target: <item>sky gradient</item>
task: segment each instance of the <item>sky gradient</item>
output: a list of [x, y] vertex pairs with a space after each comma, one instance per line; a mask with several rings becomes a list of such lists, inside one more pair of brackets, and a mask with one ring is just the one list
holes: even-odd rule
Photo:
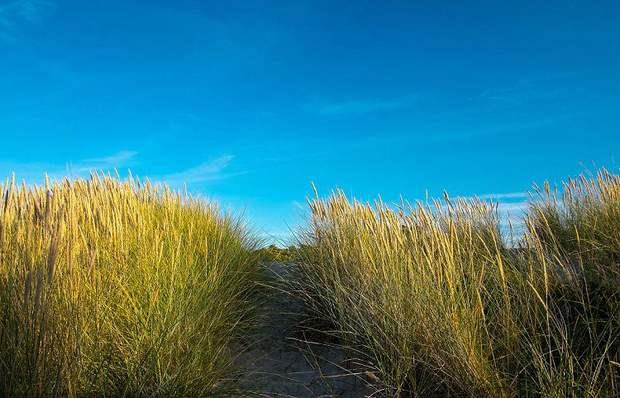
[[389, 1], [258, 1], [0, 0], [0, 174], [37, 183], [45, 171], [56, 177], [87, 175], [90, 169], [119, 170], [179, 187], [186, 184], [191, 192], [221, 201], [224, 207], [245, 213], [256, 231], [279, 239], [300, 222], [313, 181], [323, 195], [338, 187], [365, 201], [380, 195], [387, 201], [398, 201], [401, 194], [412, 201], [440, 195], [445, 189], [453, 196], [487, 195], [505, 202], [504, 208], [518, 211], [532, 183], [563, 178], [603, 166], [618, 171], [620, 135], [620, 4], [616, 1], [483, 2]]

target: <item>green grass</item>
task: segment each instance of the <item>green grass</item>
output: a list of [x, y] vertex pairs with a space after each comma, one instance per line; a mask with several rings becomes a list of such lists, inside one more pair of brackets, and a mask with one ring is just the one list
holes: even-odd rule
[[260, 276], [255, 240], [238, 219], [222, 215], [214, 205], [131, 179], [122, 182], [114, 178], [94, 175], [90, 179], [49, 183], [42, 187], [17, 186], [11, 181], [1, 187], [0, 212], [0, 396], [212, 396], [232, 394], [235, 388], [237, 340], [253, 327], [254, 287]]
[[350, 200], [340, 191], [325, 200], [310, 200], [311, 217], [308, 227], [300, 237], [302, 249], [296, 263], [299, 280], [291, 283], [291, 290], [303, 298], [315, 317], [329, 323], [344, 346], [365, 363], [378, 380], [382, 393], [388, 396], [533, 397], [611, 397], [620, 395], [618, 339], [620, 335], [618, 302], [620, 259], [620, 177], [602, 171], [598, 176], [568, 181], [560, 198], [549, 189], [538, 192], [525, 220], [526, 233], [516, 247], [506, 245], [507, 237], [502, 235], [496, 206], [476, 200], [441, 201], [430, 204], [402, 205], [396, 210], [379, 201], [371, 205]]

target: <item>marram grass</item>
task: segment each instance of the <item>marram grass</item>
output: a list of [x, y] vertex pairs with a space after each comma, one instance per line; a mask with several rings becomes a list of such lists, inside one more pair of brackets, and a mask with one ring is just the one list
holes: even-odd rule
[[222, 215], [214, 205], [131, 179], [124, 181], [94, 174], [90, 179], [47, 183], [43, 186], [16, 186], [12, 180], [1, 186], [0, 213], [0, 396], [197, 396], [226, 395], [235, 389], [235, 340], [252, 326], [252, 293], [259, 274], [254, 239], [237, 219]]
[[340, 190], [324, 201], [318, 197], [310, 201], [311, 216], [309, 226], [300, 236], [302, 248], [296, 262], [299, 279], [290, 283], [293, 291], [304, 299], [316, 317], [328, 322], [342, 345], [349, 348], [357, 363], [364, 362], [373, 381], [379, 381], [377, 395], [415, 397], [614, 397], [619, 395], [620, 283], [620, 177], [603, 171], [596, 176], [567, 182], [560, 199], [548, 189], [533, 200], [525, 220], [526, 234], [517, 245], [507, 245], [508, 238], [503, 236], [496, 205], [476, 200], [441, 201], [430, 204], [402, 205], [396, 210], [379, 201], [371, 205], [349, 200]]

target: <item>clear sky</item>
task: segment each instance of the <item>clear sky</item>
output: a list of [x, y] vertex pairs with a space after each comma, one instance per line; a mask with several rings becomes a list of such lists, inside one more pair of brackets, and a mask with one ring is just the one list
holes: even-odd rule
[[397, 201], [400, 194], [413, 201], [448, 190], [452, 196], [493, 195], [517, 210], [532, 182], [553, 181], [602, 166], [618, 170], [620, 143], [620, 2], [614, 1], [340, 1], [79, 0], [0, 0], [0, 174], [36, 182], [46, 171], [54, 176], [87, 174], [90, 168], [130, 170], [135, 174], [180, 186], [186, 183], [190, 191], [220, 200], [227, 207], [244, 211], [257, 231], [280, 237], [299, 222], [305, 197], [311, 193], [311, 181], [325, 194], [337, 186], [364, 200], [380, 195], [387, 201]]

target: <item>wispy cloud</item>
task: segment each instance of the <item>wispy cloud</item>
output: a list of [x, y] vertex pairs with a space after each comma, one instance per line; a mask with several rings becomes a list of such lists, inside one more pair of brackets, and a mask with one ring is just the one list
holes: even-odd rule
[[507, 193], [489, 193], [471, 196], [472, 197], [463, 197], [461, 198], [466, 199], [477, 198], [483, 200], [495, 200], [518, 199], [524, 199], [529, 197], [529, 192], [509, 192]]
[[489, 87], [484, 89], [479, 93], [468, 98], [469, 101], [487, 105], [512, 107], [537, 102], [553, 100], [561, 95], [570, 95], [574, 88], [574, 78], [583, 73], [581, 72], [566, 70], [557, 72], [526, 76], [516, 80], [512, 84], [496, 87]]
[[13, 0], [0, 5], [0, 41], [7, 43], [12, 43], [17, 41], [17, 37], [22, 25], [27, 24], [36, 24], [41, 22], [54, 5], [53, 1], [47, 0]]
[[525, 230], [525, 218], [531, 203], [530, 201], [522, 201], [518, 202], [506, 203], [499, 202], [497, 211], [500, 219], [500, 226], [507, 236], [507, 238], [519, 240], [522, 237]]
[[296, 200], [293, 200], [291, 203], [292, 207], [296, 210], [298, 211], [300, 210], [305, 211], [307, 208], [307, 204], [304, 203]]
[[[88, 177], [93, 171], [104, 172], [123, 171], [129, 167], [138, 165], [137, 157], [138, 152], [130, 150], [123, 150], [109, 155], [74, 161], [68, 161], [63, 164], [57, 163], [20, 163], [0, 162], [0, 176], [7, 176], [14, 172], [18, 180], [24, 180], [29, 183], [40, 183], [46, 174], [51, 178], [57, 180], [67, 177], [71, 178]], [[248, 173], [244, 171], [230, 171], [230, 165], [235, 157], [231, 155], [223, 155], [182, 171], [158, 176], [150, 176], [150, 180], [156, 183], [163, 182], [175, 188], [213, 181], [221, 180]]]
[[460, 196], [456, 198], [467, 200], [478, 199], [487, 202], [492, 203], [497, 206], [497, 213], [499, 217], [500, 226], [504, 230], [506, 234], [513, 234], [507, 238], [519, 239], [522, 235], [525, 227], [524, 218], [533, 200], [529, 192], [521, 191], [516, 192], [488, 193], [469, 196]]
[[224, 155], [179, 172], [170, 174], [163, 176], [159, 179], [173, 186], [177, 186], [187, 184], [201, 183], [226, 179], [236, 176], [246, 174], [246, 172], [240, 171], [235, 172], [231, 171], [228, 171], [230, 165], [235, 156], [231, 155]]
[[6, 175], [14, 172], [19, 179], [23, 179], [29, 182], [40, 182], [45, 174], [49, 175], [53, 179], [85, 177], [94, 171], [99, 171], [106, 172], [135, 165], [137, 152], [128, 150], [123, 150], [113, 154], [96, 158], [73, 161], [68, 161], [64, 164], [52, 163], [0, 163], [0, 171]]
[[516, 229], [520, 229], [524, 224], [524, 219], [525, 215], [531, 204], [529, 201], [521, 201], [519, 202], [506, 203], [500, 202], [498, 204], [498, 213], [500, 217], [500, 222], [502, 226], [506, 226], [510, 225]]
[[381, 99], [377, 98], [371, 99], [356, 100], [341, 102], [327, 103], [318, 107], [318, 113], [322, 115], [331, 116], [351, 114], [363, 114], [370, 113], [393, 110], [407, 107], [411, 105], [414, 99], [414, 96], [411, 95], [402, 97], [390, 99]]
[[87, 175], [94, 171], [107, 171], [129, 166], [135, 164], [135, 158], [138, 152], [126, 150], [122, 150], [114, 154], [102, 157], [87, 159], [73, 163], [71, 162], [66, 164], [65, 170], [69, 173], [70, 176], [75, 176], [77, 177]]
[[123, 150], [115, 154], [103, 157], [88, 159], [83, 162], [96, 166], [99, 166], [103, 168], [118, 167], [125, 165], [133, 161], [137, 154], [137, 151]]

